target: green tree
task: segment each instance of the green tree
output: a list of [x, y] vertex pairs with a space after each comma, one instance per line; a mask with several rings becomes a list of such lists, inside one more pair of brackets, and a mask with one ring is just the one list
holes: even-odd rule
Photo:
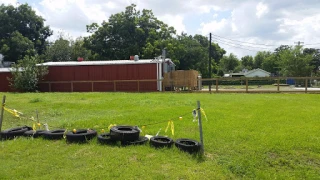
[[320, 66], [320, 51], [319, 49], [311, 48], [306, 48], [303, 50], [303, 54], [307, 55], [311, 55], [312, 57], [312, 61], [310, 63], [311, 66], [313, 66], [313, 70], [314, 74], [317, 74], [318, 71]]
[[91, 52], [91, 51], [85, 48], [84, 45], [84, 41], [82, 37], [80, 37], [75, 40], [76, 41], [71, 41], [71, 60], [76, 61], [77, 61], [78, 57], [81, 57], [85, 59], [83, 60], [88, 60], [94, 57]]
[[254, 58], [253, 68], [255, 69], [258, 68], [262, 68], [262, 65], [266, 58], [271, 55], [271, 52], [263, 51], [259, 51]]
[[[142, 57], [146, 57], [153, 58], [155, 54], [153, 51], [157, 52], [162, 47], [157, 49], [156, 47], [163, 44], [162, 41], [172, 38], [172, 36], [175, 32], [174, 28], [167, 25], [157, 19], [150, 10], [143, 9], [142, 12], [136, 10], [136, 5], [132, 4], [131, 6], [128, 6], [124, 12], [118, 13], [110, 16], [108, 22], [103, 22], [100, 27], [96, 22], [87, 26], [87, 31], [93, 33], [90, 37], [85, 38], [85, 47], [92, 51], [92, 52], [100, 55], [96, 58], [105, 59], [128, 59], [130, 55], [138, 55]], [[148, 52], [144, 55], [142, 52]]]
[[253, 66], [253, 61], [254, 63], [253, 58], [253, 57], [248, 55], [246, 56], [245, 56], [241, 58], [241, 62], [242, 68], [247, 68], [245, 69], [251, 70]]
[[46, 61], [58, 62], [61, 61], [71, 61], [72, 59], [72, 48], [70, 43], [69, 40], [64, 39], [61, 37], [58, 39], [47, 48], [46, 55]]
[[35, 92], [38, 88], [38, 83], [48, 72], [48, 70], [46, 66], [38, 65], [36, 64], [40, 64], [44, 61], [40, 60], [39, 56], [25, 56], [24, 59], [19, 60], [17, 64], [14, 64], [11, 71], [13, 77], [9, 79], [11, 87], [16, 90], [22, 92]]
[[32, 56], [36, 54], [33, 42], [31, 41], [26, 37], [22, 36], [22, 34], [17, 31], [15, 31], [11, 33], [9, 38], [0, 40], [0, 44], [2, 45], [0, 49], [0, 52], [5, 55], [5, 60], [10, 61], [15, 61], [22, 58], [27, 55]]
[[262, 64], [262, 69], [269, 72], [279, 76], [279, 61], [280, 61], [276, 54], [274, 53], [275, 54], [271, 54], [267, 56], [264, 60]]
[[306, 77], [310, 76], [313, 66], [310, 65], [313, 57], [309, 54], [304, 54], [303, 51], [302, 46], [296, 46], [293, 48], [287, 49], [282, 51], [280, 54], [280, 63], [281, 71], [284, 76], [301, 77], [305, 76]]
[[238, 59], [234, 54], [230, 53], [229, 56], [225, 56], [222, 58], [220, 63], [220, 67], [225, 73], [230, 72], [234, 72], [235, 69], [240, 63]]
[[49, 36], [52, 35], [52, 31], [50, 30], [49, 26], [44, 26], [44, 19], [40, 16], [36, 15], [35, 11], [27, 4], [22, 4], [16, 7], [10, 5], [6, 6], [2, 4], [0, 7], [0, 52], [5, 56], [5, 60], [17, 62], [16, 61], [26, 55], [31, 55], [35, 53], [39, 54], [43, 54], [46, 48], [47, 43], [46, 41]]

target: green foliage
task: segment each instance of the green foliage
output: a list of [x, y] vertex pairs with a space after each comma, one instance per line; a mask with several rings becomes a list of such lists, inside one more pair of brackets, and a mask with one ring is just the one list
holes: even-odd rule
[[254, 63], [253, 58], [253, 57], [248, 55], [246, 56], [245, 56], [241, 58], [241, 62], [242, 68], [245, 68], [249, 70], [252, 70], [253, 66], [253, 61]]
[[38, 56], [25, 56], [23, 60], [19, 60], [17, 64], [13, 65], [11, 73], [12, 73], [12, 78], [8, 79], [10, 80], [11, 87], [16, 90], [22, 92], [35, 92], [37, 89], [39, 80], [48, 73], [47, 67], [45, 66], [38, 65], [36, 64], [43, 63], [42, 59], [41, 61]]
[[71, 61], [72, 59], [72, 48], [70, 45], [70, 44], [69, 40], [64, 39], [61, 37], [49, 46], [46, 52], [46, 61], [54, 62], [65, 61]]
[[[110, 124], [122, 124], [137, 125], [148, 124], [170, 120], [174, 120], [175, 130], [174, 139], [183, 138], [190, 138], [199, 140], [199, 129], [196, 123], [192, 122], [191, 111], [196, 108], [196, 100], [201, 99], [201, 106], [205, 111], [209, 121], [203, 120], [204, 145], [205, 155], [203, 159], [179, 151], [174, 147], [170, 149], [155, 149], [148, 146], [132, 146], [124, 147], [98, 145], [96, 138], [87, 144], [67, 144], [65, 140], [51, 141], [40, 139], [28, 139], [23, 137], [1, 142], [0, 157], [1, 179], [151, 179], [316, 179], [320, 176], [319, 131], [320, 101], [316, 101], [319, 95], [313, 94], [251, 94], [165, 93], [37, 93], [19, 94], [7, 93], [7, 105], [24, 113], [24, 117], [34, 116], [36, 108], [38, 110], [40, 123], [48, 123], [50, 129], [63, 128], [71, 129], [94, 128], [100, 133], [101, 128], [106, 130]], [[27, 119], [18, 119], [5, 112], [4, 114], [3, 129], [12, 128], [18, 125], [27, 125], [32, 126], [33, 122]], [[143, 133], [154, 135], [162, 128], [160, 135], [171, 135], [164, 132], [168, 122], [161, 124], [146, 126]], [[42, 101], [35, 103], [31, 101], [37, 98]], [[184, 114], [183, 119], [179, 121], [179, 116]]]
[[312, 72], [313, 66], [310, 65], [313, 59], [312, 55], [306, 54], [303, 53], [303, 51], [302, 46], [295, 46], [295, 48], [283, 50], [280, 54], [280, 63], [281, 71], [284, 76], [298, 77], [303, 76], [301, 77], [306, 77], [310, 76], [311, 72]]
[[[125, 11], [110, 16], [108, 22], [103, 22], [100, 27], [96, 22], [87, 26], [87, 32], [94, 33], [89, 37], [84, 38], [84, 46], [92, 52], [93, 58], [110, 60], [117, 59], [127, 59], [132, 55], [138, 55], [142, 58], [147, 59], [152, 59], [161, 55], [163, 49], [167, 49], [167, 57], [172, 59], [175, 64], [177, 69], [184, 70], [194, 69], [199, 71], [205, 77], [209, 77], [208, 66], [208, 57], [209, 41], [205, 36], [199, 35], [189, 36], [183, 32], [181, 35], [176, 35], [174, 28], [169, 26], [156, 18], [151, 10], [144, 9], [141, 11], [136, 11], [136, 5], [127, 6]], [[217, 44], [213, 43], [211, 54], [213, 58], [213, 61], [211, 65], [214, 73], [218, 71], [217, 65], [226, 52], [226, 51]]]
[[230, 72], [234, 72], [236, 67], [240, 64], [240, 63], [238, 59], [234, 54], [230, 53], [229, 56], [224, 56], [222, 59], [220, 63], [220, 67], [225, 73]]
[[[100, 27], [96, 22], [87, 26], [87, 31], [93, 33], [91, 36], [84, 39], [85, 46], [94, 53], [99, 55], [95, 58], [111, 60], [112, 59], [128, 59], [132, 55], [138, 55], [142, 57], [148, 57], [154, 58], [154, 51], [159, 50], [155, 48], [155, 41], [160, 40], [165, 40], [170, 39], [175, 32], [174, 28], [167, 25], [157, 19], [150, 10], [143, 9], [142, 12], [136, 10], [136, 5], [133, 4], [125, 8], [127, 9], [123, 12], [111, 15], [108, 22], [103, 22]], [[147, 52], [145, 56], [144, 56], [143, 51]], [[162, 49], [166, 47], [161, 47], [158, 49]], [[145, 50], [146, 46], [148, 50]]]
[[254, 58], [253, 68], [255, 69], [257, 68], [261, 68], [262, 70], [262, 65], [266, 58], [270, 56], [271, 54], [271, 52], [263, 51], [259, 51], [261, 52], [258, 52]]
[[6, 6], [2, 4], [0, 7], [0, 52], [5, 56], [5, 60], [17, 62], [17, 60], [21, 59], [26, 55], [43, 54], [46, 48], [46, 40], [52, 33], [48, 26], [44, 26], [44, 19], [40, 16], [36, 15], [35, 11], [27, 4], [22, 4], [16, 7], [10, 5]]

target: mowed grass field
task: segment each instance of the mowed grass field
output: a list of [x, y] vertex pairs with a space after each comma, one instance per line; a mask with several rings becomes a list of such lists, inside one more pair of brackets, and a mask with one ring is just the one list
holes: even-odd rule
[[[313, 94], [218, 94], [176, 93], [36, 93], [12, 94], [7, 95], [7, 107], [16, 109], [24, 113], [26, 118], [18, 119], [5, 112], [2, 130], [22, 125], [32, 126], [32, 121], [27, 119], [35, 114], [35, 110], [39, 110], [39, 118], [41, 123], [48, 123], [50, 129], [63, 128], [71, 129], [90, 128], [95, 129], [100, 133], [101, 129], [107, 129], [110, 124], [125, 125], [144, 125], [169, 120], [174, 120], [175, 132], [173, 137], [169, 131], [165, 134], [166, 122], [146, 127], [143, 133], [155, 135], [162, 128], [160, 135], [167, 135], [173, 139], [182, 138], [190, 138], [199, 140], [199, 132], [197, 123], [192, 122], [192, 110], [196, 108], [197, 100], [201, 100], [201, 106], [205, 111], [208, 121], [203, 118], [203, 125], [205, 154], [203, 158], [182, 152], [175, 148], [169, 149], [153, 149], [149, 145], [141, 146], [100, 146], [95, 138], [87, 144], [67, 144], [65, 140], [53, 141], [48, 140], [19, 138], [0, 142], [0, 179], [320, 179], [320, 106], [319, 95]], [[183, 120], [178, 119], [183, 114]]]

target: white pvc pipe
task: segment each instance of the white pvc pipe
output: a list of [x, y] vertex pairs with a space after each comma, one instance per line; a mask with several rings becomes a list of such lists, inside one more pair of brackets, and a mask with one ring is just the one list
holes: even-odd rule
[[157, 73], [157, 90], [159, 90], [159, 80], [158, 82], [159, 78], [159, 68], [158, 70], [159, 66], [159, 64], [157, 61], [156, 65], [157, 71], [156, 69]]
[[160, 81], [159, 86], [159, 91], [162, 91], [162, 62], [158, 65], [160, 66], [159, 71], [159, 78], [160, 80], [159, 83]]

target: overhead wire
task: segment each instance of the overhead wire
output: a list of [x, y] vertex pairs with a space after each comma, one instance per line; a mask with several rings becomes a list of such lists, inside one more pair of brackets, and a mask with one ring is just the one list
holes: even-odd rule
[[264, 46], [274, 47], [281, 46], [279, 45], [273, 45], [263, 44], [253, 43], [241, 41], [227, 38], [213, 34], [211, 35], [214, 36], [215, 36], [219, 38], [226, 39], [226, 40], [238, 42], [243, 43], [255, 45]]
[[246, 50], [255, 52], [259, 52], [259, 50], [257, 50], [249, 49], [237, 46], [227, 43], [217, 41], [217, 42], [228, 46], [237, 48]]
[[248, 45], [239, 44], [231, 42], [226, 41], [218, 38], [213, 37], [213, 39], [214, 39], [221, 42], [234, 45], [235, 46], [239, 46], [248, 48], [261, 49], [267, 50], [271, 50], [271, 48], [261, 47], [256, 47]]

